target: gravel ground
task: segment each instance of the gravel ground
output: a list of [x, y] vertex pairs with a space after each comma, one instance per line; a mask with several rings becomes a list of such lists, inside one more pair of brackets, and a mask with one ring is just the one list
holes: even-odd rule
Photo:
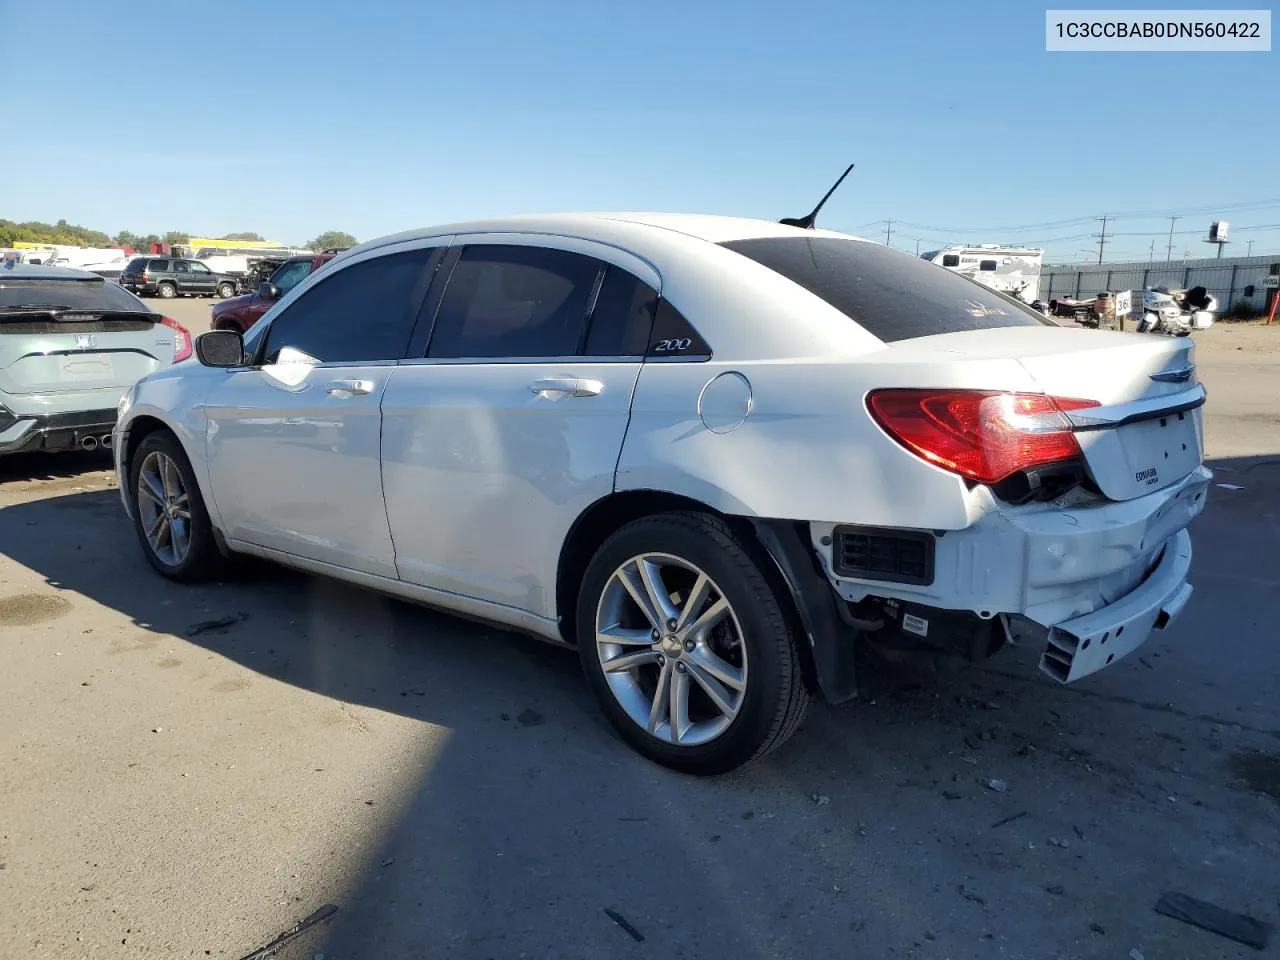
[[[1127, 660], [1069, 689], [1038, 676], [1035, 648], [1014, 648], [963, 675], [920, 677], [867, 667], [860, 701], [836, 708], [818, 706], [792, 743], [767, 763], [717, 781], [687, 779], [647, 764], [616, 741], [595, 711], [571, 654], [327, 582], [255, 566], [236, 582], [185, 589], [160, 580], [144, 564], [102, 459], [84, 456], [0, 460], [0, 904], [0, 957], [243, 957], [327, 902], [340, 913], [278, 954], [287, 960], [325, 958], [957, 957], [1204, 958], [1255, 956], [1255, 951], [1152, 912], [1160, 893], [1175, 889], [1272, 922], [1280, 921], [1274, 870], [1280, 851], [1280, 653], [1273, 637], [1280, 609], [1280, 421], [1275, 414], [1280, 328], [1222, 324], [1197, 337], [1199, 367], [1211, 393], [1206, 438], [1219, 484], [1194, 529], [1196, 593], [1182, 619]], [[208, 301], [179, 301], [178, 312], [208, 316]]]

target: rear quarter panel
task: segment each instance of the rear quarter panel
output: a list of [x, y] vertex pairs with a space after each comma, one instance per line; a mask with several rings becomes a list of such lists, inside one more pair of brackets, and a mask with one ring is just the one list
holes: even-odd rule
[[[653, 362], [645, 363], [637, 384], [630, 425], [618, 465], [617, 490], [661, 490], [684, 495], [729, 515], [950, 530], [967, 528], [981, 513], [983, 500], [970, 496], [963, 480], [912, 455], [886, 435], [865, 410], [865, 396], [873, 387], [943, 386], [1017, 390], [1033, 388], [1028, 375], [1014, 360], [993, 360], [954, 364], [943, 358], [930, 362], [892, 360], [895, 351], [889, 348], [853, 361]], [[742, 398], [745, 418], [737, 428], [710, 430], [699, 407], [708, 383], [727, 374], [738, 374], [750, 383], [750, 399]]]

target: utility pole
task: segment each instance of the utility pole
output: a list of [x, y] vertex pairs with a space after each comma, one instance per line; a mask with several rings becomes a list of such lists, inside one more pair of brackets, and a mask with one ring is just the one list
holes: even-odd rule
[[892, 229], [892, 219], [886, 220], [886, 237], [885, 244], [886, 246], [890, 245], [890, 240]]
[[1248, 243], [1247, 256], [1251, 256], [1252, 246], [1254, 242], [1253, 240], [1249, 240]]
[[1104, 215], [1101, 219], [1102, 227], [1099, 244], [1098, 257], [1098, 264], [1103, 263], [1103, 255], [1105, 247], [1106, 233], [1106, 227], [1108, 216]]
[[1154, 261], [1154, 241], [1152, 239], [1149, 254], [1149, 261]]
[[1167, 248], [1167, 255], [1166, 260], [1171, 262], [1171, 254], [1173, 243], [1173, 239], [1174, 225], [1180, 217], [1176, 216], [1170, 216], [1171, 223], [1170, 225], [1169, 238]]
[[[921, 238], [917, 238], [916, 243], [916, 251], [915, 251], [917, 258], [919, 257]], [[1250, 245], [1253, 243], [1250, 241]]]

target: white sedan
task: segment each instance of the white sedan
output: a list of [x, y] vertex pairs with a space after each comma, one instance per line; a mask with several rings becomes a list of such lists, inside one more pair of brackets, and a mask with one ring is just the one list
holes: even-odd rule
[[601, 707], [622, 738], [650, 759], [690, 773], [722, 773], [769, 752], [793, 734], [814, 694], [839, 702], [856, 694], [853, 653], [860, 644], [890, 655], [972, 661], [995, 653], [1013, 630], [1038, 631], [1040, 666], [1053, 681], [1072, 682], [1127, 655], [1180, 613], [1190, 593], [1188, 522], [1202, 510], [1210, 474], [1202, 465], [1202, 402], [1190, 340], [1063, 328], [1009, 298], [904, 253], [839, 233], [736, 218], [679, 215], [600, 214], [524, 217], [444, 226], [386, 237], [348, 250], [281, 299], [246, 335], [214, 330], [196, 341], [198, 359], [147, 376], [123, 399], [113, 444], [123, 500], [151, 566], [177, 581], [209, 576], [234, 554], [251, 554], [576, 647]]

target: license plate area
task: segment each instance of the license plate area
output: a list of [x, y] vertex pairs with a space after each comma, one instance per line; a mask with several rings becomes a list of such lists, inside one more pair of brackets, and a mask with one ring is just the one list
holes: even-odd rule
[[59, 374], [61, 379], [78, 383], [100, 381], [114, 383], [114, 367], [113, 358], [108, 355], [100, 355], [84, 356], [73, 355], [59, 358]]
[[1202, 460], [1201, 443], [1193, 412], [1184, 411], [1128, 424], [1115, 431], [1137, 495], [1158, 490], [1184, 477], [1196, 468]]
[[1103, 495], [1112, 500], [1123, 501], [1143, 497], [1172, 486], [1196, 470], [1203, 459], [1203, 437], [1199, 410], [1191, 409], [1139, 420], [1115, 427], [1077, 431], [1076, 436], [1083, 452], [1091, 475]]

